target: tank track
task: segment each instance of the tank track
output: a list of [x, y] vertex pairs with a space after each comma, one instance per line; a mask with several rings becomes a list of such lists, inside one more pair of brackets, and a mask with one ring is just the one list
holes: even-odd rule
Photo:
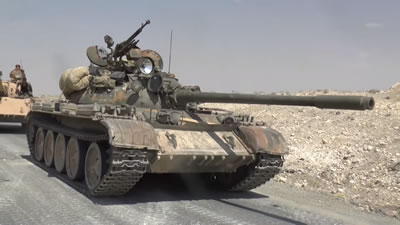
[[279, 173], [283, 165], [284, 160], [282, 156], [274, 156], [266, 154], [260, 154], [258, 161], [252, 170], [249, 171], [244, 178], [242, 178], [240, 182], [232, 186], [229, 190], [232, 191], [247, 191], [255, 188], [265, 183], [271, 179], [277, 174]]
[[[146, 151], [131, 149], [123, 149], [112, 148], [108, 151], [109, 157], [107, 161], [108, 165], [108, 169], [101, 180], [98, 186], [88, 193], [93, 196], [117, 196], [125, 194], [136, 184], [146, 171], [146, 169], [149, 163], [148, 157]], [[31, 155], [34, 161], [34, 138], [35, 140], [34, 130], [31, 126], [35, 126], [71, 137], [75, 137], [79, 140], [95, 142], [108, 140], [108, 134], [94, 134], [64, 127], [54, 122], [51, 123], [39, 118], [31, 118], [32, 122], [27, 130], [27, 135], [28, 143]]]
[[99, 185], [91, 192], [91, 195], [98, 196], [115, 196], [122, 195], [126, 193], [136, 184], [146, 171], [146, 167], [147, 167], [149, 163], [146, 151], [132, 150], [112, 150], [111, 153], [110, 164], [108, 170], [101, 180]]

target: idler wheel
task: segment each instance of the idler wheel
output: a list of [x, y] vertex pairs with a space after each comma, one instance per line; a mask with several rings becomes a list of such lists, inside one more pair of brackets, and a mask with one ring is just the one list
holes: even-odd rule
[[54, 157], [54, 162], [55, 168], [57, 172], [61, 173], [65, 171], [65, 161], [66, 151], [66, 139], [64, 135], [60, 134], [58, 134], [55, 142]]
[[67, 176], [72, 180], [77, 180], [82, 178], [83, 177], [84, 169], [84, 164], [85, 154], [86, 150], [81, 142], [79, 142], [76, 138], [72, 137], [73, 138], [70, 138], [67, 145], [66, 154], [66, 168]]
[[46, 134], [44, 146], [44, 160], [47, 167], [52, 167], [54, 164], [54, 132], [49, 130]]
[[92, 143], [89, 147], [86, 155], [85, 164], [85, 180], [89, 191], [93, 191], [100, 183], [102, 178], [105, 173], [105, 156], [104, 152], [97, 143]]
[[40, 162], [41, 161], [43, 160], [44, 146], [44, 138], [45, 140], [44, 134], [44, 130], [41, 128], [39, 128], [36, 133], [35, 140], [35, 144], [34, 155], [36, 160]]

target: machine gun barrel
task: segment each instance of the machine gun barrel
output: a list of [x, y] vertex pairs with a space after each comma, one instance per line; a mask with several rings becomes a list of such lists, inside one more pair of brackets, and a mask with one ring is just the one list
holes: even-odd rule
[[307, 96], [288, 96], [266, 95], [243, 94], [223, 93], [201, 92], [195, 92], [183, 90], [178, 90], [174, 97], [177, 105], [182, 106], [190, 102], [205, 103], [229, 103], [252, 104], [278, 105], [301, 106], [311, 106], [323, 109], [337, 109], [360, 110], [373, 110], [375, 103], [373, 97], [359, 96], [337, 96], [329, 95]]
[[146, 25], [150, 24], [150, 20], [145, 20], [147, 21], [143, 24], [141, 26], [138, 30], [129, 37], [126, 41], [128, 43], [132, 42], [142, 31], [143, 29]]
[[[126, 40], [116, 45], [114, 53], [114, 57], [119, 57], [125, 55], [126, 51], [130, 51], [129, 50], [135, 38], [141, 33], [143, 29], [146, 25], [150, 24], [150, 20], [146, 20], [146, 22], [145, 23], [141, 25], [141, 27], [137, 30]], [[135, 43], [137, 43], [136, 41]]]

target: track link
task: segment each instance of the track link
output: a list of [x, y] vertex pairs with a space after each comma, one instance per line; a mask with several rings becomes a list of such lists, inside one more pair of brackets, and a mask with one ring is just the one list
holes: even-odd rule
[[[142, 150], [128, 149], [120, 149], [112, 147], [108, 151], [109, 157], [107, 161], [108, 167], [106, 172], [98, 185], [91, 191], [88, 193], [94, 196], [118, 196], [126, 193], [136, 184], [146, 171], [146, 169], [149, 163], [147, 152]], [[30, 152], [33, 160], [35, 160], [34, 153], [36, 128], [40, 127], [46, 130], [52, 130], [53, 132], [60, 133], [66, 136], [72, 137], [76, 137], [78, 140], [91, 142], [108, 141], [108, 134], [98, 134], [80, 131], [62, 126], [54, 121], [50, 122], [37, 116], [32, 116], [29, 120], [29, 126], [27, 130], [27, 136]]]
[[148, 166], [149, 162], [147, 156], [147, 152], [143, 151], [135, 150], [111, 150], [110, 162], [108, 170], [102, 179], [100, 183], [91, 193], [92, 195], [97, 196], [115, 196], [122, 195], [126, 193], [136, 184], [146, 171], [146, 167]]
[[229, 190], [234, 191], [247, 191], [255, 188], [265, 183], [271, 179], [277, 174], [279, 173], [282, 167], [284, 162], [283, 157], [279, 156], [274, 156], [266, 154], [260, 154], [258, 161], [253, 169], [248, 172], [245, 177], [241, 179], [238, 183], [231, 187]]

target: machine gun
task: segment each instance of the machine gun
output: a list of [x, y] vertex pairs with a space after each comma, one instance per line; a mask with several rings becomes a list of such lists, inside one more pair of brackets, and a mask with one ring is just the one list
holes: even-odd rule
[[[126, 40], [116, 45], [116, 46], [113, 52], [113, 57], [116, 58], [121, 57], [128, 53], [130, 49], [134, 48], [140, 40], [135, 40], [135, 38], [141, 33], [143, 29], [146, 25], [150, 24], [150, 20], [146, 20], [146, 22], [145, 23], [141, 25], [141, 27]], [[113, 42], [107, 41], [106, 39], [106, 43], [111, 47]]]

